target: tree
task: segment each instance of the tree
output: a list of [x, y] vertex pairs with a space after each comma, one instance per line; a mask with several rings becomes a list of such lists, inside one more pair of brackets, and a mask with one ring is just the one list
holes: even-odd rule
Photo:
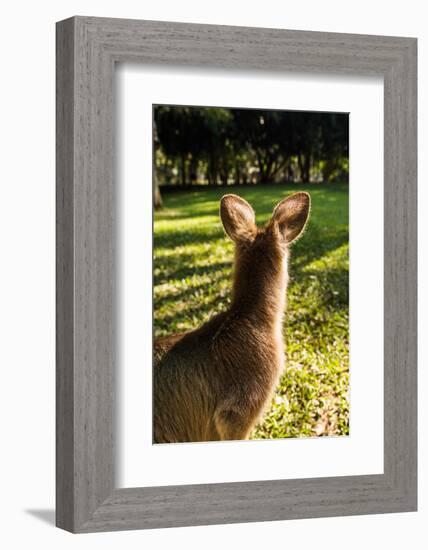
[[348, 143], [349, 129], [349, 119], [348, 115], [340, 113], [333, 113], [328, 117], [322, 118], [322, 154], [323, 162], [322, 169], [323, 181], [328, 182], [338, 178], [343, 179], [348, 177], [348, 153], [349, 147]]
[[194, 140], [193, 131], [193, 117], [194, 111], [188, 107], [160, 106], [155, 111], [155, 122], [160, 143], [166, 155], [175, 159], [179, 162], [180, 176], [181, 185], [187, 184], [187, 162]]
[[182, 184], [206, 182], [211, 185], [227, 185], [232, 181], [237, 184], [251, 181], [256, 173], [258, 183], [270, 183], [280, 181], [300, 181], [307, 183], [314, 181], [330, 181], [347, 178], [348, 162], [348, 115], [341, 113], [328, 113], [249, 109], [233, 109], [208, 107], [158, 106], [155, 110], [155, 123], [159, 140], [157, 159], [162, 159], [162, 172], [158, 164], [157, 176], [162, 173], [164, 179], [154, 184], [163, 183], [167, 177], [169, 182]]
[[162, 208], [162, 199], [160, 191], [159, 184], [157, 176], [156, 163], [156, 150], [159, 146], [159, 141], [157, 132], [156, 121], [154, 121], [153, 128], [153, 144], [154, 142], [153, 151], [153, 155], [154, 157], [153, 162], [154, 166], [153, 167], [153, 191], [154, 195], [153, 199], [154, 203], [154, 209], [158, 209]]

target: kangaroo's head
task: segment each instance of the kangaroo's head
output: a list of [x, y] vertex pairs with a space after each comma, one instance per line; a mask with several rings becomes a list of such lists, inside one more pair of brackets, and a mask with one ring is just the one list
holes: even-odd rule
[[288, 251], [289, 245], [301, 235], [307, 222], [310, 210], [310, 194], [303, 192], [298, 192], [287, 197], [277, 204], [269, 221], [264, 227], [257, 227], [254, 211], [249, 203], [237, 195], [229, 194], [222, 197], [220, 207], [220, 215], [225, 231], [235, 244], [235, 281], [234, 288], [235, 294], [249, 293], [254, 297], [261, 294], [272, 293], [276, 286], [279, 291], [282, 284], [286, 284]]

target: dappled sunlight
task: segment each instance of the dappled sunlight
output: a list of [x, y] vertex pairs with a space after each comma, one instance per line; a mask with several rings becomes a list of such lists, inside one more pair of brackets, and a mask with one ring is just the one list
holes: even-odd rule
[[230, 303], [233, 244], [225, 235], [219, 219], [219, 199], [227, 192], [238, 194], [250, 202], [255, 209], [258, 223], [263, 224], [267, 222], [275, 205], [284, 197], [296, 191], [309, 191], [312, 199], [311, 217], [306, 232], [290, 249], [290, 279], [284, 329], [287, 359], [286, 370], [267, 413], [253, 434], [253, 438], [265, 438], [347, 435], [349, 431], [349, 303], [348, 186], [343, 184], [313, 185], [286, 185], [234, 186], [230, 191], [225, 187], [217, 187], [194, 191], [175, 192], [164, 195], [165, 209], [155, 213], [154, 256], [154, 321], [155, 337], [196, 328], [215, 314], [226, 309]]
[[310, 272], [321, 271], [326, 269], [339, 268], [345, 268], [349, 269], [349, 246], [347, 243], [327, 252], [320, 257], [304, 266], [303, 269], [304, 272]]
[[205, 257], [214, 253], [217, 260], [222, 260], [223, 256], [232, 258], [233, 250], [233, 246], [231, 242], [229, 247], [225, 246], [224, 238], [195, 244], [190, 243], [183, 246], [178, 246], [173, 249], [159, 246], [155, 250], [155, 259], [160, 261], [164, 258], [170, 258], [175, 256], [179, 256], [189, 257], [193, 256], [197, 258]]
[[[195, 230], [211, 229], [212, 224], [219, 224], [218, 214], [215, 216], [199, 216], [196, 218], [190, 218], [186, 217], [180, 220], [180, 232]], [[160, 233], [164, 232], [168, 232], [172, 230], [176, 224], [175, 217], [170, 217], [173, 219], [163, 220], [161, 219], [156, 221], [156, 231]], [[221, 228], [220, 224], [218, 228]]]
[[197, 326], [208, 319], [214, 314], [227, 308], [230, 302], [230, 280], [229, 273], [222, 271], [213, 271], [208, 274], [195, 275], [179, 280], [173, 280], [167, 283], [155, 286], [154, 296], [155, 304], [155, 337], [165, 335], [175, 331], [188, 330]]

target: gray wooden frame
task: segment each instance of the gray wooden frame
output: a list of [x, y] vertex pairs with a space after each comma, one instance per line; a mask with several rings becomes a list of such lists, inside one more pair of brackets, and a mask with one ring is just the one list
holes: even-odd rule
[[[75, 17], [57, 23], [57, 448], [57, 526], [73, 532], [84, 532], [363, 514], [414, 511], [417, 505], [416, 340], [416, 139], [416, 39], [410, 38], [341, 34], [82, 17]], [[115, 245], [114, 130], [113, 126], [114, 70], [116, 62], [223, 68], [262, 71], [336, 72], [342, 74], [381, 75], [384, 79], [384, 210], [385, 292], [384, 335], [384, 474], [378, 475], [164, 487], [117, 489], [114, 485], [114, 399], [115, 329], [114, 325]]]

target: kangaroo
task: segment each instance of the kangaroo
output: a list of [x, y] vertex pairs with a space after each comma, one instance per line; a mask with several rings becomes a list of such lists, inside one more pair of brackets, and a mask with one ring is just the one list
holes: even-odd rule
[[223, 195], [220, 204], [220, 215], [225, 231], [235, 244], [235, 255], [231, 305], [228, 310], [220, 313], [195, 330], [156, 339], [154, 343], [154, 391], [153, 426], [155, 443], [231, 440], [243, 440], [248, 438], [269, 403], [283, 370], [285, 361], [282, 325], [286, 304], [286, 292], [288, 281], [288, 269], [289, 245], [300, 236], [308, 219], [310, 208], [310, 195], [299, 191], [278, 203], [267, 225], [261, 229], [256, 226], [254, 211], [248, 202], [233, 194]]

